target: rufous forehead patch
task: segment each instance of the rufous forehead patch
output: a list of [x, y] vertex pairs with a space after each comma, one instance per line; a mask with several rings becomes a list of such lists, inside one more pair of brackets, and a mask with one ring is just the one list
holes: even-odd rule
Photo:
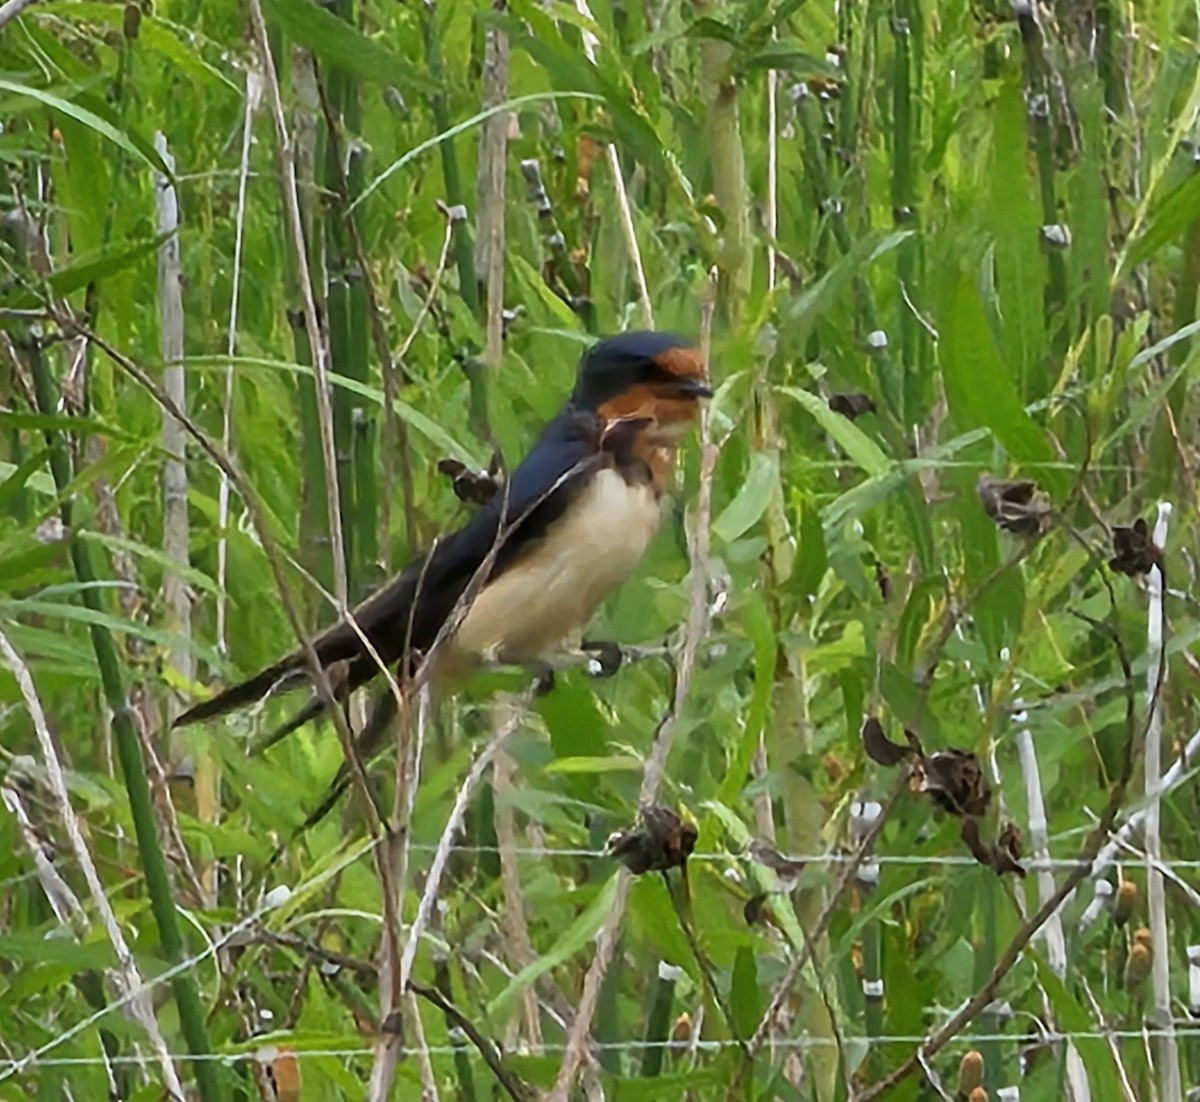
[[672, 374], [682, 378], [693, 379], [703, 379], [706, 374], [704, 358], [698, 349], [685, 346], [677, 346], [662, 353], [657, 359], [660, 366]]

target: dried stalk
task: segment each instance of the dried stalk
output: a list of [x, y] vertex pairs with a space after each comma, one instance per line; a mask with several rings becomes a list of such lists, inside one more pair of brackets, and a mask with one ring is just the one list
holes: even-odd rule
[[[1163, 686], [1166, 679], [1165, 656], [1165, 580], [1162, 565], [1156, 565], [1147, 579], [1148, 615], [1147, 672], [1147, 720], [1144, 757], [1145, 789], [1148, 800], [1145, 818], [1145, 841], [1147, 865], [1148, 909], [1153, 948], [1151, 977], [1155, 1028], [1162, 1031], [1158, 1041], [1162, 1102], [1183, 1102], [1183, 1091], [1178, 1048], [1175, 1037], [1170, 989], [1170, 957], [1160, 829], [1162, 777]], [[1172, 505], [1161, 501], [1153, 534], [1154, 544], [1165, 550]]]
[[[355, 750], [353, 735], [341, 711], [336, 705], [331, 684], [301, 623], [289, 584], [283, 572], [283, 558], [266, 524], [256, 496], [227, 453], [205, 434], [188, 414], [175, 404], [150, 375], [98, 334], [68, 318], [61, 318], [60, 324], [93, 342], [123, 372], [141, 385], [160, 407], [178, 419], [206, 454], [229, 479], [243, 501], [275, 582], [281, 605], [297, 638], [318, 696], [331, 716], [349, 766], [352, 778], [363, 797], [372, 836], [371, 851], [384, 892], [385, 937], [397, 946], [400, 942], [400, 924], [388, 868], [380, 852], [382, 836], [377, 813], [361, 762]], [[209, 1065], [202, 1063], [197, 1066], [209, 1070]]]
[[0, 631], [0, 653], [18, 684], [38, 740], [56, 812], [69, 841], [92, 898], [94, 906], [118, 960], [121, 976], [119, 995], [134, 995], [129, 1004], [133, 1016], [146, 1032], [162, 1070], [164, 1085], [172, 1098], [185, 1102], [186, 1095], [173, 1065], [168, 1047], [155, 1019], [153, 1005], [143, 987], [143, 981], [108, 898], [105, 887], [98, 874], [72, 806], [63, 770], [46, 721], [46, 716], [27, 665], [4, 633]]
[[[475, 263], [476, 271], [484, 273], [486, 293], [486, 365], [494, 370], [499, 368], [502, 356], [503, 324], [506, 174], [508, 134], [512, 118], [509, 111], [499, 111], [485, 120], [482, 131], [477, 191], [480, 207]], [[482, 107], [486, 110], [504, 103], [508, 97], [509, 71], [509, 42], [507, 33], [497, 26], [487, 29], [483, 78], [484, 91]], [[492, 0], [492, 11], [502, 14], [507, 8], [507, 0]]]
[[[720, 449], [712, 442], [708, 410], [702, 410], [700, 427], [701, 445], [700, 486], [690, 546], [692, 588], [689, 615], [677, 670], [674, 698], [670, 709], [660, 724], [644, 772], [638, 801], [644, 806], [656, 800], [678, 720], [687, 701], [697, 652], [708, 626], [708, 552], [712, 502], [712, 483]], [[622, 867], [611, 909], [597, 938], [596, 953], [586, 975], [579, 1005], [568, 1039], [566, 1053], [548, 1102], [566, 1102], [584, 1056], [602, 985], [616, 947], [632, 876]], [[712, 324], [714, 311], [714, 281], [710, 275], [709, 294], [701, 316], [701, 353], [707, 365], [710, 361]]]
[[[531, 964], [536, 958], [529, 935], [516, 850], [516, 835], [512, 803], [514, 762], [507, 753], [499, 752], [493, 767], [493, 789], [495, 797], [495, 827], [499, 851], [504, 907], [502, 922], [505, 929], [509, 957], [522, 969]], [[527, 1040], [533, 1052], [540, 1053], [543, 1042], [537, 994], [531, 983], [522, 990], [522, 1000]]]
[[[402, 953], [398, 957], [385, 955], [385, 969], [394, 973], [389, 979], [391, 988], [403, 992], [408, 990], [414, 961], [423, 932], [428, 923], [452, 849], [454, 837], [460, 828], [469, 802], [497, 753], [515, 730], [520, 714], [517, 710], [512, 725], [499, 730], [473, 764], [459, 791], [435, 853], [414, 921], [409, 929]], [[403, 1039], [399, 1027], [400, 1011], [398, 999], [394, 1008], [384, 1021], [376, 1047], [367, 1096], [368, 1102], [384, 1102], [389, 1097], [396, 1069], [403, 1052]]]
[[[625, 183], [618, 149], [614, 143], [609, 143], [606, 150], [620, 214], [622, 227], [635, 273], [644, 323], [648, 327], [654, 327], [653, 308], [641, 255], [632, 208]], [[597, 65], [596, 50], [599, 41], [589, 28], [583, 26], [581, 33], [585, 53], [590, 64]], [[587, 0], [575, 0], [576, 9], [585, 19], [595, 22]]]
[[[1039, 766], [1032, 734], [1028, 726], [1026, 713], [1022, 711], [1013, 716], [1018, 728], [1016, 743], [1022, 774], [1025, 782], [1029, 831], [1036, 872], [1039, 900], [1043, 902], [1054, 894], [1054, 878], [1048, 863], [1050, 858], [1048, 824]], [[1061, 915], [1056, 911], [1048, 920], [1043, 931], [1050, 968], [1061, 981], [1066, 979], [1067, 951]], [[1068, 1039], [1066, 1053], [1066, 1082], [1069, 1097], [1076, 1102], [1090, 1102], [1090, 1087], [1085, 1066], [1075, 1044]]]
[[340, 615], [345, 616], [348, 610], [348, 584], [337, 470], [327, 346], [321, 327], [314, 295], [314, 285], [309, 265], [303, 217], [300, 205], [295, 146], [287, 127], [281, 91], [261, 6], [260, 0], [250, 0], [250, 12], [253, 34], [269, 93], [282, 166], [284, 198], [297, 266], [298, 281], [302, 296], [306, 330], [312, 353], [321, 442], [325, 469], [326, 502], [334, 568], [334, 591]]
[[[186, 462], [186, 429], [165, 411], [162, 418], [164, 503], [164, 555], [182, 569], [165, 573], [163, 588], [166, 624], [175, 641], [166, 656], [167, 668], [174, 671], [180, 685], [191, 685], [196, 679], [196, 662], [191, 646], [191, 599], [183, 574], [190, 562], [190, 532], [188, 510], [188, 478]], [[158, 270], [160, 324], [164, 390], [181, 409], [187, 409], [182, 274], [179, 234], [180, 216], [177, 192], [169, 176], [155, 174], [158, 234], [168, 235], [160, 247]], [[216, 817], [215, 770], [211, 760], [192, 765], [186, 764], [184, 743], [179, 734], [173, 731], [168, 752], [175, 772], [194, 773], [197, 817], [211, 823]], [[210, 908], [216, 905], [216, 871], [211, 862], [201, 870], [201, 904]], [[155, 148], [172, 175], [176, 167], [164, 134], [158, 131], [154, 137]], [[168, 727], [182, 709], [177, 693], [169, 692], [166, 703]]]
[[[236, 354], [247, 191], [254, 115], [261, 100], [263, 88], [262, 74], [255, 67], [247, 67], [245, 104], [236, 214], [232, 286], [227, 342], [228, 363], [226, 367], [222, 430], [222, 448], [227, 452], [231, 450], [236, 369], [233, 361]], [[219, 487], [218, 503], [217, 594], [217, 650], [224, 658], [229, 653], [226, 627], [227, 601], [228, 532], [230, 501], [230, 480], [222, 471]]]

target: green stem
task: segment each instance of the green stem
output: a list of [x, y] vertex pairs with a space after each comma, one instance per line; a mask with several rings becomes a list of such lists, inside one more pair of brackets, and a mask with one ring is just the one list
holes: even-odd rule
[[[1036, 18], [1030, 14], [1023, 14], [1018, 17], [1024, 51], [1026, 81], [1030, 97], [1030, 109], [1039, 179], [1043, 224], [1047, 226], [1058, 224], [1059, 220], [1055, 181], [1055, 158], [1053, 146], [1053, 123], [1050, 95], [1049, 65], [1045, 55], [1046, 43]], [[1049, 275], [1046, 306], [1048, 314], [1055, 315], [1064, 309], [1067, 296], [1066, 264], [1060, 250], [1050, 250], [1048, 263]]]
[[[332, 398], [334, 439], [344, 552], [347, 569], [348, 593], [355, 593], [358, 573], [353, 520], [355, 510], [352, 461], [353, 443], [353, 415], [351, 394], [347, 388], [334, 385]], [[352, 347], [349, 288], [344, 275], [332, 275], [326, 289], [332, 375], [350, 378], [357, 373], [352, 362]], [[334, 257], [329, 257], [328, 266], [333, 269]], [[329, 221], [338, 221], [334, 216]]]
[[[163, 952], [172, 965], [184, 960], [184, 943], [179, 926], [166, 862], [159, 842], [148, 774], [130, 705], [127, 700], [118, 653], [109, 630], [94, 622], [89, 629], [106, 701], [112, 713], [117, 752], [130, 805], [135, 834], [150, 901]], [[47, 430], [46, 437], [52, 474], [61, 499], [60, 514], [66, 530], [71, 533], [70, 556], [85, 606], [94, 613], [104, 613], [88, 544], [74, 533], [71, 498], [66, 494], [73, 478], [67, 440], [61, 432]], [[184, 970], [171, 979], [181, 1025], [190, 1055], [200, 1058], [193, 1065], [202, 1101], [216, 1102], [223, 1097], [216, 1077], [216, 1064], [203, 1058], [210, 1054], [204, 1011], [194, 977]], [[40, 413], [48, 415], [56, 414], [55, 388], [40, 345], [33, 343], [28, 356]]]
[[[911, 85], [911, 35], [908, 4], [903, 0], [897, 0], [892, 26], [895, 52], [893, 62], [893, 132], [892, 185], [893, 223], [898, 228], [911, 224], [916, 219], [913, 180], [913, 119]], [[903, 308], [898, 311], [901, 363], [911, 367], [916, 359], [917, 323], [911, 311]], [[902, 288], [912, 289], [914, 285], [916, 241], [908, 241], [897, 250], [897, 278]], [[905, 388], [899, 387], [896, 395], [897, 415], [902, 424], [907, 424]]]
[[[459, 293], [468, 310], [477, 321], [483, 322], [479, 283], [475, 268], [474, 249], [466, 213], [468, 209], [454, 139], [448, 138], [439, 143], [446, 201], [452, 212], [452, 248], [459, 279]], [[469, 348], [459, 359], [470, 388], [470, 414], [475, 430], [489, 439], [486, 368]], [[445, 88], [447, 81], [437, 26], [437, 9], [433, 0], [426, 0], [422, 25], [429, 75], [439, 88]], [[431, 97], [430, 104], [437, 129], [443, 134], [453, 126], [446, 94], [440, 91]]]
[[[724, 311], [729, 322], [735, 326], [741, 318], [752, 289], [753, 257], [751, 242], [745, 156], [741, 137], [737, 85], [732, 69], [733, 49], [730, 43], [705, 37], [700, 42], [702, 92], [707, 111], [706, 130], [709, 145], [713, 192], [725, 219], [722, 247], [720, 253], [720, 275]], [[703, 15], [709, 10], [709, 3], [698, 3], [697, 10]]]
[[[454, 1062], [459, 1088], [458, 1096], [461, 1102], [476, 1102], [477, 1096], [474, 1082], [470, 1056], [465, 1042], [452, 1014], [444, 1013], [445, 1021], [450, 1034]], [[445, 957], [440, 957], [435, 960], [434, 967], [436, 987], [447, 1003], [453, 1003], [453, 992], [449, 964]]]
[[[367, 577], [379, 563], [379, 499], [376, 473], [378, 463], [376, 423], [359, 396], [352, 398], [352, 409], [353, 525], [356, 554], [355, 572], [358, 596], [373, 579]], [[366, 284], [356, 264], [349, 272], [349, 313], [351, 348], [348, 374], [360, 382], [368, 382], [369, 360], [367, 336], [370, 323]]]
[[654, 987], [641, 1058], [640, 1073], [642, 1077], [656, 1077], [661, 1073], [666, 1045], [670, 1032], [676, 980], [680, 970], [664, 961], [659, 964], [657, 982]]

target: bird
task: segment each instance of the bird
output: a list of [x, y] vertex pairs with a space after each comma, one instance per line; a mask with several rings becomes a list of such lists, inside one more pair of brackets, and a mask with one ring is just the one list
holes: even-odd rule
[[[483, 667], [508, 666], [553, 670], [555, 658], [571, 650], [602, 603], [629, 580], [652, 543], [661, 522], [663, 498], [673, 476], [679, 448], [698, 417], [701, 400], [712, 397], [704, 355], [674, 332], [629, 331], [597, 341], [582, 353], [573, 390], [508, 479], [461, 527], [441, 539], [351, 612], [310, 642], [340, 702], [381, 674], [381, 663], [409, 676], [438, 643], [430, 666], [437, 685], [455, 685]], [[185, 710], [173, 723], [176, 728], [225, 715], [308, 680], [308, 665], [301, 647], [256, 674]], [[264, 749], [322, 714], [325, 707], [316, 695], [259, 744]], [[394, 694], [385, 692], [359, 742], [373, 741], [397, 710]], [[468, 598], [456, 626], [449, 622], [465, 594]]]

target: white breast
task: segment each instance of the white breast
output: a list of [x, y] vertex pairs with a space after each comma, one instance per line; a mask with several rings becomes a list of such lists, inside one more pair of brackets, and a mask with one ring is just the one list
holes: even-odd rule
[[549, 529], [542, 541], [482, 592], [471, 607], [457, 635], [454, 649], [513, 663], [534, 660], [586, 625], [603, 601], [633, 574], [657, 532], [661, 517], [659, 504], [650, 485], [629, 485], [615, 470], [603, 469], [595, 475], [559, 521]]

